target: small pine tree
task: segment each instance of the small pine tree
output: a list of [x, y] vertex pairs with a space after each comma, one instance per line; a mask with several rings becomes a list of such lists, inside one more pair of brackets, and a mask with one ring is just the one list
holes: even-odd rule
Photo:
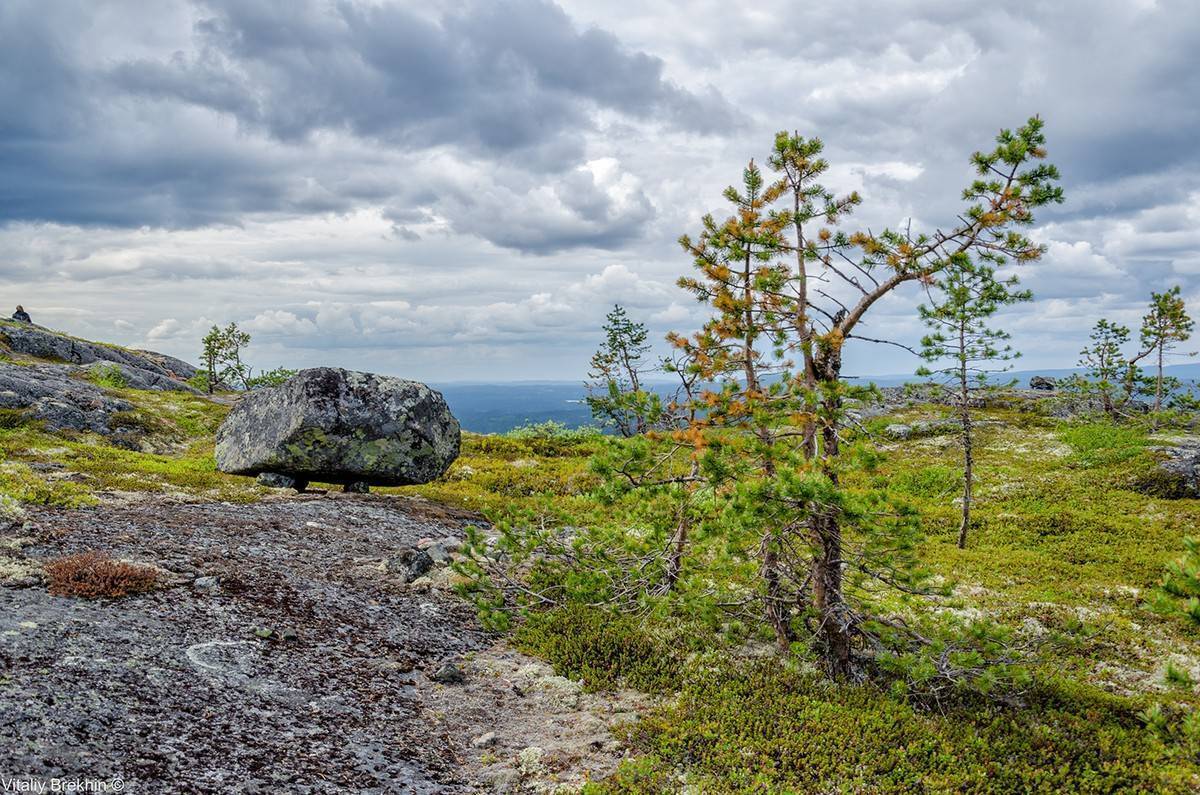
[[660, 407], [656, 394], [642, 389], [641, 379], [648, 369], [644, 358], [652, 347], [647, 343], [648, 333], [645, 324], [631, 320], [623, 307], [616, 305], [608, 314], [603, 329], [606, 339], [592, 357], [588, 380], [585, 384], [588, 394], [586, 401], [596, 421], [602, 426], [613, 428], [625, 438], [644, 433], [657, 416]]
[[218, 382], [218, 371], [222, 360], [224, 348], [224, 339], [221, 329], [214, 324], [202, 340], [202, 360], [204, 364], [206, 377], [206, 391], [211, 395], [214, 391]]
[[1123, 350], [1130, 337], [1130, 328], [1102, 319], [1096, 323], [1090, 336], [1091, 344], [1080, 351], [1079, 365], [1086, 369], [1087, 380], [1079, 385], [1098, 394], [1105, 412], [1115, 418], [1121, 415], [1123, 410], [1136, 394], [1137, 386], [1142, 381], [1140, 370], [1135, 360], [1126, 360]]
[[1194, 327], [1194, 322], [1187, 313], [1185, 303], [1180, 295], [1181, 291], [1178, 285], [1162, 293], [1152, 293], [1150, 311], [1144, 316], [1140, 333], [1142, 345], [1146, 355], [1156, 354], [1156, 372], [1153, 409], [1157, 412], [1162, 409], [1164, 392], [1164, 360], [1178, 344], [1188, 340]]
[[1032, 300], [1032, 294], [1026, 290], [1017, 290], [1018, 280], [1015, 276], [1005, 280], [997, 280], [994, 269], [984, 264], [972, 262], [965, 254], [954, 258], [937, 282], [939, 297], [933, 305], [919, 307], [920, 317], [933, 332], [922, 339], [920, 354], [929, 363], [948, 362], [937, 369], [922, 367], [917, 375], [938, 377], [952, 386], [960, 419], [964, 469], [962, 511], [957, 543], [959, 548], [965, 548], [972, 506], [974, 474], [974, 439], [970, 404], [973, 389], [987, 388], [989, 375], [1010, 369], [1011, 365], [1000, 367], [988, 366], [993, 363], [1010, 361], [1020, 356], [1008, 343], [1010, 336], [1007, 332], [988, 326], [987, 322], [1001, 306]]
[[234, 321], [223, 328], [214, 325], [202, 340], [202, 359], [206, 372], [208, 393], [212, 394], [218, 383], [240, 384], [244, 389], [251, 389], [251, 369], [242, 360], [242, 351], [251, 343], [251, 335], [241, 330]]

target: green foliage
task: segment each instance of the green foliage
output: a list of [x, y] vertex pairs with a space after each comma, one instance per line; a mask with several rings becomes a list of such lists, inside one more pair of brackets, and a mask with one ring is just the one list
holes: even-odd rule
[[565, 607], [531, 614], [516, 630], [515, 638], [520, 648], [550, 661], [559, 674], [581, 681], [589, 690], [608, 690], [632, 688], [651, 693], [671, 692], [677, 686], [682, 665], [678, 650], [655, 638], [632, 618], [603, 609], [573, 604]]
[[1103, 421], [1065, 426], [1060, 435], [1074, 451], [1076, 461], [1085, 468], [1114, 465], [1131, 460], [1143, 454], [1147, 444], [1145, 432], [1137, 427]]
[[997, 279], [993, 268], [971, 261], [966, 255], [952, 258], [937, 280], [936, 298], [932, 304], [919, 307], [920, 318], [932, 331], [921, 340], [921, 357], [930, 363], [946, 362], [936, 370], [923, 369], [919, 375], [939, 376], [963, 390], [972, 382], [986, 383], [988, 373], [1009, 369], [989, 366], [992, 362], [1010, 361], [1021, 355], [1007, 344], [1010, 334], [989, 326], [987, 321], [1003, 306], [1032, 300], [1032, 292], [1015, 289], [1019, 282], [1016, 276], [1001, 280]]
[[282, 384], [297, 374], [300, 371], [281, 367], [268, 371], [261, 372], [257, 375], [249, 378], [245, 381], [247, 389], [252, 389], [265, 388], [277, 386]]
[[212, 383], [207, 372], [201, 369], [185, 382], [193, 388], [199, 391], [211, 394], [216, 389], [216, 384]]
[[1178, 386], [1178, 382], [1163, 376], [1164, 359], [1170, 355], [1178, 344], [1188, 340], [1194, 328], [1194, 322], [1187, 313], [1179, 285], [1161, 293], [1152, 293], [1150, 311], [1144, 316], [1140, 332], [1141, 343], [1146, 355], [1156, 354], [1156, 373], [1153, 393], [1155, 397], [1153, 410], [1162, 408], [1164, 398], [1171, 389]]
[[1077, 391], [1097, 394], [1101, 398], [1105, 411], [1114, 416], [1120, 413], [1145, 385], [1144, 376], [1136, 359], [1126, 359], [1122, 349], [1129, 340], [1131, 330], [1127, 327], [1101, 319], [1096, 324], [1090, 336], [1092, 343], [1081, 351], [1079, 364], [1086, 368], [1086, 379], [1073, 378], [1069, 384]]
[[924, 713], [868, 686], [830, 686], [812, 673], [773, 661], [735, 662], [707, 656], [685, 669], [680, 697], [659, 707], [626, 731], [629, 741], [645, 756], [622, 767], [610, 780], [594, 785], [592, 793], [672, 792], [683, 789], [667, 772], [685, 765], [693, 790], [729, 793], [808, 792], [1188, 792], [1195, 782], [1193, 769], [1141, 729], [1130, 705], [1095, 691], [1065, 686], [1048, 687], [1031, 694], [1026, 706], [1001, 709], [985, 705], [951, 707], [940, 713]]
[[1183, 538], [1184, 554], [1167, 565], [1154, 601], [1154, 606], [1160, 613], [1181, 617], [1195, 630], [1200, 628], [1200, 539], [1190, 536]]
[[121, 368], [115, 364], [109, 364], [90, 369], [89, 378], [96, 385], [113, 389], [123, 389], [128, 387], [128, 380]]
[[240, 385], [243, 389], [249, 389], [250, 367], [242, 361], [242, 351], [251, 343], [251, 336], [239, 328], [234, 321], [223, 328], [213, 325], [202, 340], [202, 350], [201, 355], [209, 393], [220, 384]]
[[0, 429], [11, 429], [18, 428], [31, 422], [30, 413], [27, 409], [7, 408], [0, 408]]
[[563, 423], [552, 420], [515, 427], [504, 435], [511, 439], [524, 440], [553, 441], [568, 445], [594, 441], [602, 435], [600, 429], [590, 426], [571, 428]]
[[608, 314], [603, 328], [605, 340], [593, 356], [586, 386], [588, 393], [586, 400], [597, 423], [626, 437], [644, 432], [655, 424], [662, 411], [661, 401], [656, 393], [642, 389], [641, 379], [649, 369], [644, 359], [650, 347], [647, 343], [648, 334], [645, 325], [631, 320], [622, 306], [616, 305]]

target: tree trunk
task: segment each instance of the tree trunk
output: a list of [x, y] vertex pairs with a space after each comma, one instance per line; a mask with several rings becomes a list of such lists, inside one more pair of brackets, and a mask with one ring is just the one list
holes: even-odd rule
[[[666, 574], [668, 590], [673, 590], [678, 580], [682, 567], [682, 562], [687, 546], [690, 528], [689, 504], [691, 494], [689, 486], [684, 485], [685, 492], [680, 502], [678, 522], [670, 544], [670, 552], [668, 557]], [[694, 479], [699, 475], [699, 465], [697, 461], [693, 460], [691, 467], [690, 477]]]
[[964, 477], [962, 513], [957, 543], [958, 549], [965, 549], [970, 521], [971, 507], [973, 496], [973, 432], [969, 407], [967, 403], [968, 396], [965, 390], [962, 396], [961, 418], [962, 422], [962, 439], [964, 454]]
[[[839, 511], [835, 506], [825, 505], [814, 508], [812, 528], [817, 547], [813, 570], [813, 601], [819, 620], [818, 642], [827, 672], [837, 678], [847, 678], [853, 674], [852, 646], [853, 623], [843, 590], [842, 536]], [[832, 388], [822, 402], [828, 418], [821, 432], [822, 448], [820, 456], [823, 473], [835, 487], [839, 484], [835, 463], [840, 453], [838, 415], [841, 409], [841, 400]], [[835, 386], [840, 377], [841, 363], [840, 344], [835, 348], [822, 351], [817, 364], [817, 378], [826, 385]]]
[[1156, 389], [1155, 394], [1154, 411], [1157, 412], [1161, 409], [1164, 378], [1163, 374], [1164, 360], [1164, 347], [1161, 343], [1158, 345]]
[[961, 434], [964, 456], [963, 498], [961, 520], [957, 542], [958, 549], [965, 549], [970, 519], [973, 483], [973, 440], [969, 400], [970, 396], [967, 368], [966, 328], [964, 323], [959, 324], [959, 395], [961, 427]]

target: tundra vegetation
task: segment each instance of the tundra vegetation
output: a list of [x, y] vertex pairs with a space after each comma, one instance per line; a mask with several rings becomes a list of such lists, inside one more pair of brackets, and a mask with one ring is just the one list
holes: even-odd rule
[[[1090, 373], [1045, 400], [1012, 400], [971, 383], [963, 401], [963, 367], [1003, 368], [1005, 341], [992, 317], [1021, 294], [1002, 274], [1042, 253], [1022, 232], [1035, 209], [1061, 200], [1036, 118], [972, 160], [980, 178], [967, 187], [962, 217], [939, 233], [843, 231], [861, 197], [832, 195], [816, 181], [826, 168], [819, 141], [780, 133], [764, 170], [748, 163], [726, 219], [704, 218], [699, 233], [681, 241], [697, 270], [681, 282], [711, 313], [699, 333], [672, 335], [673, 355], [657, 367], [679, 384], [671, 398], [648, 398], [645, 342], [634, 319], [613, 311], [594, 373], [595, 396], [614, 399], [630, 434], [541, 424], [498, 435], [464, 434], [461, 458], [436, 482], [378, 492], [459, 506], [489, 520], [470, 536], [458, 573], [483, 622], [592, 690], [633, 688], [657, 695], [657, 703], [620, 734], [630, 755], [614, 775], [586, 786], [590, 793], [875, 791], [1191, 792], [1200, 788], [1200, 541], [1184, 539], [1200, 525], [1200, 499], [1167, 499], [1151, 489], [1162, 448], [1195, 431], [1187, 392], [1164, 378], [1129, 378], [1128, 366], [1177, 353], [1191, 331], [1182, 302], [1168, 311], [1134, 352], [1108, 322]], [[138, 392], [115, 382], [101, 385], [136, 406], [129, 418], [147, 432], [145, 450], [127, 450], [91, 434], [47, 433], [19, 411], [0, 416], [0, 510], [7, 519], [31, 504], [74, 506], [129, 492], [248, 502], [268, 493], [249, 480], [215, 472], [212, 437], [228, 407], [187, 392]], [[846, 384], [839, 371], [844, 345], [889, 343], [866, 332], [871, 307], [891, 290], [928, 290], [929, 368], [956, 380], [959, 395], [881, 404], [877, 390]], [[970, 543], [959, 546], [964, 524], [964, 424], [970, 428]], [[90, 582], [99, 560], [68, 565], [69, 582]], [[927, 431], [900, 440], [884, 430], [897, 422]], [[964, 354], [968, 330], [978, 330], [978, 348]], [[80, 478], [56, 478], [60, 465]], [[1079, 410], [1054, 412], [1060, 400]]]

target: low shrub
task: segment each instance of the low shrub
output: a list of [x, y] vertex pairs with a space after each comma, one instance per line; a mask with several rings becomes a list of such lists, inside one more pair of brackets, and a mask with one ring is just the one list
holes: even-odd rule
[[121, 389], [129, 387], [129, 381], [119, 366], [114, 363], [93, 368], [89, 374], [89, 379], [98, 386], [116, 389]]
[[30, 413], [25, 409], [0, 408], [0, 429], [13, 429], [21, 427], [30, 422]]
[[733, 662], [710, 655], [689, 664], [682, 678], [680, 697], [656, 708], [624, 732], [628, 741], [645, 756], [626, 763], [608, 781], [591, 786], [590, 793], [639, 793], [685, 791], [671, 771], [687, 768], [689, 791], [733, 793], [807, 792], [1188, 792], [1196, 784], [1187, 765], [1142, 728], [1131, 703], [1094, 691], [1064, 692], [1051, 687], [1031, 694], [1027, 705], [947, 710], [944, 714], [923, 712], [871, 686], [832, 685], [819, 676], [772, 660]]
[[572, 604], [564, 607], [533, 614], [517, 629], [516, 639], [520, 648], [548, 660], [560, 675], [582, 681], [588, 690], [613, 689], [631, 687], [647, 692], [668, 692], [677, 686], [681, 662], [676, 650], [652, 636], [632, 618], [605, 610]]
[[1101, 466], [1110, 466], [1124, 462], [1141, 455], [1144, 451], [1147, 443], [1144, 430], [1133, 426], [1121, 425], [1110, 422], [1095, 422], [1067, 426], [1060, 431], [1061, 438], [1074, 450], [1076, 461], [1086, 468]]
[[52, 560], [45, 565], [45, 572], [49, 582], [49, 593], [58, 596], [68, 596], [88, 599], [115, 598], [148, 592], [153, 589], [157, 581], [157, 571], [152, 568], [115, 560], [95, 550]]

